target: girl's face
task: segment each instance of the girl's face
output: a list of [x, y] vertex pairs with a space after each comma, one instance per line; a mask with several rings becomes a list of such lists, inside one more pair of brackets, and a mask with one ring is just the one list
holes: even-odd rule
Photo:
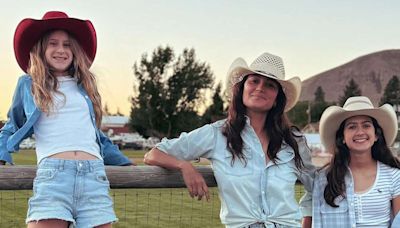
[[347, 146], [351, 152], [370, 152], [373, 145], [378, 139], [375, 133], [375, 128], [371, 118], [367, 116], [355, 116], [349, 118], [345, 121], [344, 130], [344, 141]]
[[244, 84], [243, 95], [243, 103], [246, 107], [247, 111], [263, 112], [267, 112], [274, 106], [278, 92], [279, 88], [278, 82], [275, 81], [266, 77], [254, 74], [255, 75], [249, 75], [247, 79]]
[[73, 60], [73, 55], [70, 46], [69, 37], [66, 32], [61, 30], [57, 30], [50, 34], [45, 53], [45, 57], [47, 62], [52, 70], [55, 76], [64, 76], [68, 75], [68, 70]]

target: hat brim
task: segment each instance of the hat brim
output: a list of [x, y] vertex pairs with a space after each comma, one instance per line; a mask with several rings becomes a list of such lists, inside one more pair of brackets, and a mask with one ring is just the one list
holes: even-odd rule
[[255, 74], [267, 77], [276, 80], [281, 85], [284, 92], [287, 100], [285, 108], [285, 112], [286, 112], [293, 108], [296, 104], [300, 96], [301, 90], [301, 81], [299, 77], [294, 77], [290, 79], [286, 80], [282, 80], [272, 75], [267, 74], [260, 72], [251, 70], [247, 65], [247, 63], [241, 58], [239, 58], [234, 61], [232, 65], [228, 72], [227, 79], [227, 87], [228, 97], [232, 96], [232, 86], [240, 81], [246, 76], [251, 74]]
[[397, 117], [391, 105], [385, 104], [378, 108], [356, 110], [352, 111], [346, 110], [341, 107], [337, 106], [332, 106], [327, 108], [323, 113], [320, 120], [320, 125], [319, 129], [322, 143], [328, 152], [334, 152], [336, 138], [336, 134], [342, 122], [351, 117], [356, 116], [362, 115], [369, 116], [377, 120], [378, 124], [381, 126], [387, 145], [390, 146], [394, 143], [397, 133], [398, 128], [397, 121]]
[[97, 46], [97, 39], [95, 30], [91, 22], [87, 20], [82, 20], [74, 18], [53, 18], [44, 20], [28, 19], [22, 20], [17, 26], [14, 37], [14, 52], [18, 63], [22, 70], [26, 73], [29, 63], [31, 49], [44, 34], [52, 30], [62, 30], [66, 31], [76, 39], [87, 55], [89, 59], [93, 62], [96, 54]]

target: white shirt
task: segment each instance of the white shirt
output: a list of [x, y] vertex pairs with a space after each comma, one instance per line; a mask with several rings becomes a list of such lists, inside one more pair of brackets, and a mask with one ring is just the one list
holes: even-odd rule
[[[391, 201], [395, 194], [394, 194], [392, 178], [394, 169], [379, 162], [377, 162], [377, 170], [376, 177], [374, 183], [370, 189], [363, 193], [359, 193], [355, 192], [354, 197], [354, 208], [357, 228], [365, 228], [373, 226], [377, 228], [380, 227], [388, 227], [388, 223], [391, 217]], [[396, 175], [400, 174], [398, 171]]]
[[[347, 228], [351, 227], [357, 228], [361, 227], [386, 228], [390, 226], [391, 206], [391, 200], [400, 195], [400, 169], [393, 168], [378, 161], [378, 173], [373, 187], [356, 202], [357, 197], [354, 192], [354, 181], [350, 172], [345, 176], [346, 192], [346, 197], [339, 196], [335, 199], [335, 203], [339, 207], [332, 207], [325, 202], [324, 195], [324, 190], [327, 184], [326, 169], [322, 170], [316, 177], [314, 182], [313, 201], [313, 220], [312, 224], [314, 228]], [[375, 198], [373, 200], [371, 196]]]
[[34, 132], [36, 140], [36, 146], [37, 162], [39, 163], [44, 158], [61, 152], [70, 151], [83, 151], [102, 159], [99, 146], [96, 140], [96, 132], [90, 118], [89, 108], [85, 100], [85, 99], [79, 91], [76, 79], [71, 77], [58, 77], [59, 85], [58, 90], [63, 94], [53, 93], [54, 108], [49, 115], [45, 113], [42, 113], [39, 119], [34, 125]]
[[[314, 167], [311, 162], [310, 152], [303, 137], [298, 137], [299, 152], [307, 169], [300, 171], [296, 168], [294, 161], [294, 151], [290, 146], [283, 142], [277, 156], [276, 165], [270, 160], [267, 165], [261, 144], [254, 130], [247, 119], [245, 127], [242, 132], [243, 144], [243, 151], [247, 159], [246, 165], [237, 158], [232, 166], [232, 154], [227, 150], [226, 138], [221, 132], [225, 119], [212, 124], [204, 126], [188, 133], [182, 133], [179, 138], [170, 140], [164, 139], [156, 145], [158, 149], [182, 160], [191, 160], [201, 157], [207, 158], [211, 161], [215, 178], [217, 182], [221, 201], [221, 208], [220, 217], [223, 224], [230, 228], [241, 228], [257, 222], [264, 222], [268, 228], [279, 224], [283, 227], [301, 227], [301, 220], [303, 216], [311, 216], [311, 195], [314, 173]], [[295, 185], [298, 178], [303, 183], [307, 194], [302, 200], [299, 207], [295, 197]]]

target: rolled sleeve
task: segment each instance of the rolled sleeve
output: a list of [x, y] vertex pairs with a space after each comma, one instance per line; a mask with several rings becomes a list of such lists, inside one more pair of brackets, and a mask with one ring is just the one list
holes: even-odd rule
[[162, 151], [179, 159], [186, 160], [193, 160], [202, 157], [206, 158], [210, 158], [210, 153], [212, 152], [215, 145], [216, 137], [216, 130], [213, 126], [208, 124], [203, 126], [188, 133], [183, 133], [177, 138], [172, 139], [168, 139], [164, 138], [161, 142], [156, 145], [156, 148]]
[[100, 142], [102, 146], [103, 150], [103, 156], [104, 164], [107, 165], [122, 166], [131, 165], [132, 163], [118, 148], [118, 146], [114, 145], [111, 141], [107, 136], [105, 136], [103, 132], [99, 130]]

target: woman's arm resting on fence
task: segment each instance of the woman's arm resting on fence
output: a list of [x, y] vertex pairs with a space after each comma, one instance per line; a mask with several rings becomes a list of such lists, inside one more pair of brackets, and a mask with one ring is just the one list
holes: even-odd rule
[[172, 170], [177, 170], [181, 171], [184, 181], [188, 189], [189, 193], [192, 198], [197, 197], [200, 201], [204, 195], [205, 198], [206, 196], [207, 202], [210, 198], [208, 188], [203, 177], [189, 161], [179, 160], [176, 158], [163, 152], [156, 148], [153, 148], [152, 150], [145, 154], [144, 159], [144, 163], [148, 165], [154, 165], [166, 168]]

